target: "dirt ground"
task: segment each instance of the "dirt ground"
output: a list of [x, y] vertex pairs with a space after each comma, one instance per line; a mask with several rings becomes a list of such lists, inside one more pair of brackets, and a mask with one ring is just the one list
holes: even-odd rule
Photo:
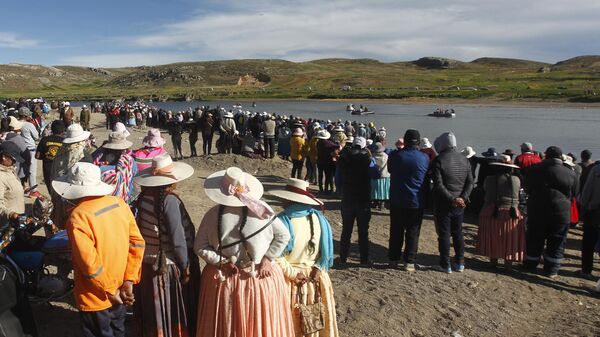
[[[600, 297], [592, 291], [596, 283], [578, 277], [581, 235], [581, 229], [572, 229], [569, 233], [565, 260], [559, 278], [552, 280], [545, 277], [489, 267], [485, 258], [475, 254], [474, 247], [477, 230], [475, 217], [467, 218], [464, 231], [466, 244], [466, 271], [462, 273], [444, 274], [432, 269], [438, 263], [437, 238], [431, 216], [427, 214], [421, 232], [417, 272], [411, 273], [387, 268], [387, 242], [389, 234], [389, 210], [374, 211], [370, 224], [370, 247], [374, 266], [367, 268], [358, 266], [358, 251], [356, 230], [353, 237], [352, 256], [346, 269], [334, 268], [331, 272], [335, 293], [340, 337], [374, 336], [600, 336]], [[193, 177], [180, 184], [177, 189], [194, 221], [198, 225], [205, 211], [213, 205], [203, 192], [203, 180], [212, 172], [232, 166], [237, 166], [259, 178], [267, 190], [281, 186], [290, 173], [291, 163], [280, 160], [254, 160], [234, 155], [214, 155], [209, 158], [190, 158], [184, 160], [196, 169]], [[36, 320], [42, 337], [80, 337], [78, 315], [70, 298], [63, 301], [35, 305]], [[332, 225], [337, 253], [341, 229], [341, 221], [338, 198], [326, 198], [326, 214]], [[93, 114], [94, 134], [100, 143], [107, 138], [103, 115]], [[139, 146], [145, 131], [132, 129], [130, 139]], [[277, 210], [281, 210], [281, 203], [268, 195], [263, 198]], [[184, 143], [184, 156], [190, 153], [188, 143]], [[167, 148], [172, 152], [172, 144], [168, 139]], [[46, 191], [39, 176], [41, 191]], [[197, 145], [201, 150], [201, 140]]]

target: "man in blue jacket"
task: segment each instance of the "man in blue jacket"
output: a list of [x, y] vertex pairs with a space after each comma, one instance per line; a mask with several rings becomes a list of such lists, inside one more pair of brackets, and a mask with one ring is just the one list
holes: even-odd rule
[[415, 259], [417, 252], [421, 226], [423, 217], [424, 201], [423, 187], [426, 174], [428, 170], [429, 162], [428, 156], [419, 150], [420, 138], [419, 131], [410, 129], [404, 135], [405, 148], [391, 151], [388, 160], [388, 169], [390, 173], [390, 218], [389, 259], [390, 267], [397, 268], [404, 245], [403, 259], [405, 264], [404, 269], [410, 272], [415, 271]]

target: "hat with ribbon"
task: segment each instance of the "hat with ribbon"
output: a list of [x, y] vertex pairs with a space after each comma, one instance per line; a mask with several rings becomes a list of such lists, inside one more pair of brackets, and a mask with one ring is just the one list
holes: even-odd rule
[[204, 189], [207, 196], [213, 201], [219, 204], [234, 207], [246, 207], [262, 220], [271, 217], [274, 213], [271, 207], [264, 202], [260, 200], [264, 192], [264, 188], [258, 179], [236, 167], [231, 167], [214, 173], [207, 177], [204, 184]]
[[169, 154], [165, 153], [152, 158], [152, 166], [138, 173], [138, 175], [134, 177], [134, 183], [135, 183], [141, 186], [164, 186], [176, 183], [186, 179], [192, 176], [194, 172], [193, 167], [188, 164], [181, 162], [173, 162]]
[[272, 190], [268, 192], [271, 195], [298, 203], [317, 206], [323, 206], [323, 202], [315, 197], [308, 189], [309, 185], [307, 181], [302, 180], [293, 178], [289, 178], [286, 183], [284, 189], [280, 189]]
[[498, 156], [497, 157], [495, 162], [491, 162], [489, 165], [497, 166], [501, 166], [513, 168], [518, 168], [520, 167], [514, 164], [513, 164], [509, 155], [502, 154]]

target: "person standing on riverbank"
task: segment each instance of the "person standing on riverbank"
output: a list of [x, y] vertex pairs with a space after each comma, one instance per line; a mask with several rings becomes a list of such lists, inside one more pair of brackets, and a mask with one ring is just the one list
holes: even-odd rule
[[455, 271], [460, 272], [464, 271], [464, 240], [462, 228], [465, 208], [473, 187], [473, 178], [469, 162], [466, 157], [456, 150], [457, 143], [456, 138], [452, 132], [445, 132], [434, 141], [434, 147], [439, 154], [433, 162], [434, 196], [434, 206], [435, 222], [438, 235], [440, 258], [440, 263], [439, 267], [442, 272], [451, 273], [452, 269], [449, 254], [451, 236], [453, 242], [455, 254]]
[[264, 157], [270, 159], [274, 158], [275, 152], [275, 136], [276, 124], [274, 116], [266, 116], [266, 119], [262, 123], [263, 136], [264, 150]]

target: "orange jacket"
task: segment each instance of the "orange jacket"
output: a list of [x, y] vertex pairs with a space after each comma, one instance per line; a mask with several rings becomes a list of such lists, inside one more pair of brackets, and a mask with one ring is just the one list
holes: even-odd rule
[[106, 293], [114, 294], [126, 280], [139, 283], [144, 249], [144, 242], [129, 206], [120, 198], [112, 196], [84, 198], [73, 210], [67, 222], [66, 226], [72, 248], [72, 258], [74, 273], [74, 292], [77, 305], [80, 311], [100, 311], [112, 307]]

